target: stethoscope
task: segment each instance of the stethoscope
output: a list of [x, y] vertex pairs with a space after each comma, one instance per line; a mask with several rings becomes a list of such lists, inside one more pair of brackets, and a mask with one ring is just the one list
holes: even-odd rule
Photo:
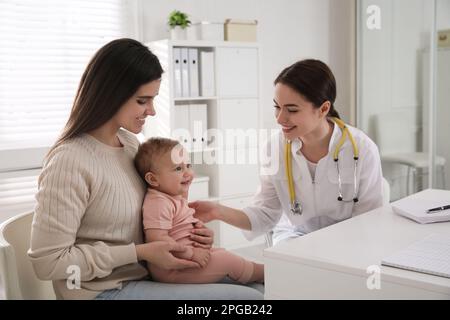
[[[348, 129], [343, 121], [338, 118], [332, 117], [333, 122], [340, 128], [342, 135], [334, 151], [333, 155], [334, 163], [335, 161], [338, 177], [338, 194], [337, 201], [348, 202], [352, 201], [355, 203], [359, 201], [358, 197], [357, 182], [357, 171], [359, 155], [359, 150], [353, 136]], [[347, 138], [348, 138], [352, 145], [354, 158], [353, 196], [351, 200], [344, 200], [342, 192], [342, 184], [339, 166], [339, 153], [342, 146]], [[300, 202], [296, 199], [294, 183], [292, 173], [291, 141], [287, 140], [285, 144], [285, 160], [286, 174], [288, 181], [289, 194], [290, 198], [291, 213], [301, 215], [303, 210]]]

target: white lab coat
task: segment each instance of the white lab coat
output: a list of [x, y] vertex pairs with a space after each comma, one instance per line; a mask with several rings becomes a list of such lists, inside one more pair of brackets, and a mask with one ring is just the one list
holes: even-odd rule
[[[333, 153], [342, 134], [338, 126], [334, 124], [334, 128], [330, 142], [328, 155], [323, 158], [318, 162], [315, 175], [315, 180], [313, 181], [305, 159], [301, 152], [302, 142], [298, 139], [291, 143], [292, 161], [292, 169], [296, 195], [303, 208], [303, 215], [294, 215], [290, 213], [290, 202], [288, 184], [285, 171], [284, 149], [285, 139], [281, 130], [272, 136], [265, 148], [264, 154], [269, 155], [272, 149], [271, 161], [261, 166], [260, 185], [253, 201], [253, 205], [242, 209], [251, 222], [251, 231], [244, 232], [245, 236], [250, 240], [273, 229], [285, 212], [284, 219], [290, 222], [284, 221], [284, 227], [289, 228], [289, 224], [293, 226], [295, 234], [305, 234], [325, 227], [382, 206], [382, 173], [379, 152], [377, 146], [364, 132], [347, 125], [359, 148], [359, 159], [357, 171], [357, 183], [359, 202], [341, 202], [337, 200], [338, 194], [338, 177], [335, 163], [333, 159]], [[339, 162], [344, 199], [351, 199], [353, 194], [354, 165], [352, 145], [347, 138], [339, 153]], [[276, 159], [279, 165], [278, 170], [273, 170]], [[273, 147], [279, 145], [278, 149]]]

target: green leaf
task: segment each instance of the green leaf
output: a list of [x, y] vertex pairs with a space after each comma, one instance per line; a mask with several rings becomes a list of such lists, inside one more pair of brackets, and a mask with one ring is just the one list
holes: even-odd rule
[[172, 28], [179, 26], [184, 29], [189, 26], [191, 22], [188, 18], [188, 14], [178, 11], [179, 10], [175, 10], [170, 13], [168, 21], [168, 25]]

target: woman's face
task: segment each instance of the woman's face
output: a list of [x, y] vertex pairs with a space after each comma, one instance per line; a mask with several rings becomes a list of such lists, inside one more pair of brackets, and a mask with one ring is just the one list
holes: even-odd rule
[[317, 128], [322, 118], [320, 109], [314, 107], [312, 103], [307, 100], [300, 94], [286, 85], [279, 83], [275, 87], [275, 95], [274, 100], [275, 116], [278, 123], [281, 127], [285, 137], [289, 140], [293, 140], [297, 138], [306, 136]]
[[136, 134], [140, 133], [145, 123], [145, 118], [148, 116], [154, 116], [155, 112], [153, 104], [154, 99], [158, 94], [161, 81], [160, 79], [142, 85], [136, 92], [119, 110], [113, 118], [118, 125], [118, 126]]

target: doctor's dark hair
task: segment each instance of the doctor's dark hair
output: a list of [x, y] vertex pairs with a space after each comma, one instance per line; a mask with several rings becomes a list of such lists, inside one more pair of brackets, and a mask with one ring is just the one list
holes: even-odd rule
[[340, 118], [339, 114], [335, 109], [334, 104], [336, 97], [336, 80], [330, 68], [324, 63], [318, 60], [308, 59], [297, 62], [283, 70], [274, 81], [275, 85], [279, 83], [286, 85], [300, 94], [315, 106], [315, 108], [319, 108], [324, 102], [329, 101], [331, 105], [328, 116]]
[[157, 57], [145, 46], [136, 40], [124, 38], [111, 41], [98, 50], [88, 64], [81, 78], [71, 111], [69, 118], [60, 136], [51, 150], [70, 139], [100, 127], [113, 117], [127, 100], [134, 95], [140, 86], [161, 78], [163, 70]]

